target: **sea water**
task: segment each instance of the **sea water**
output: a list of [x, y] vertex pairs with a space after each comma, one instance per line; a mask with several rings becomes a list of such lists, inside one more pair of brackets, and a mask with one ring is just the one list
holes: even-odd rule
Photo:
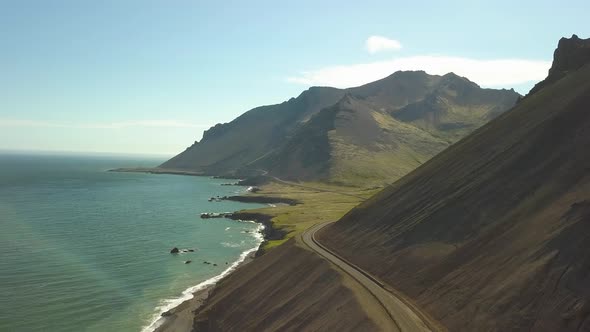
[[[200, 219], [202, 212], [227, 212], [262, 206], [228, 201], [208, 202], [209, 197], [240, 194], [244, 187], [220, 185], [232, 181], [206, 177], [107, 172], [107, 170], [120, 167], [155, 166], [163, 159], [102, 156], [45, 155], [0, 153], [0, 331], [140, 331], [150, 325], [159, 314], [187, 298], [194, 287], [225, 272], [248, 251], [254, 250], [261, 242], [260, 225], [223, 219]], [[174, 247], [196, 251], [174, 255], [168, 252]], [[203, 264], [204, 260], [216, 264]]]

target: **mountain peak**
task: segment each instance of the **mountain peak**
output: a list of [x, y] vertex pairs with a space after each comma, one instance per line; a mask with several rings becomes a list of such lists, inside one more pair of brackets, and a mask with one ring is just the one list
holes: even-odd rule
[[422, 76], [426, 76], [428, 75], [425, 71], [421, 70], [409, 70], [403, 71], [405, 70], [399, 70], [388, 76], [388, 78], [398, 78], [403, 77]]
[[354, 109], [363, 108], [365, 107], [359, 105], [361, 104], [363, 98], [354, 94], [350, 92], [346, 92], [333, 106], [333, 109], [340, 109], [338, 110], [347, 109]]
[[321, 95], [326, 92], [333, 92], [341, 90], [336, 88], [331, 87], [319, 86], [312, 86], [302, 92], [296, 99], [300, 98], [313, 97], [311, 96], [316, 97]]
[[445, 84], [450, 82], [455, 83], [460, 83], [465, 86], [469, 86], [475, 88], [480, 88], [479, 85], [474, 82], [471, 81], [465, 77], [458, 75], [453, 72], [449, 72], [441, 77], [441, 83], [445, 83]]
[[394, 81], [398, 80], [417, 79], [428, 77], [431, 76], [422, 70], [398, 70], [387, 76], [377, 81], [366, 84], [367, 85], [371, 85], [375, 83], [382, 82]]
[[590, 62], [590, 39], [580, 39], [577, 35], [573, 34], [571, 38], [561, 38], [559, 41], [558, 46], [554, 53], [554, 58], [552, 66], [549, 72], [550, 76], [561, 72], [565, 72], [578, 69], [584, 65]]
[[453, 72], [450, 72], [442, 76], [443, 79], [452, 79], [465, 81], [469, 81], [468, 79]]
[[552, 67], [549, 70], [547, 78], [539, 83], [530, 91], [529, 95], [562, 78], [569, 72], [577, 70], [590, 62], [590, 39], [581, 39], [574, 33], [571, 38], [561, 38], [558, 43], [558, 46], [554, 52]]
[[346, 92], [342, 98], [338, 101], [338, 104], [343, 103], [349, 103], [357, 99], [351, 92]]
[[445, 77], [460, 78], [464, 78], [460, 76], [453, 72], [450, 72], [442, 76]]

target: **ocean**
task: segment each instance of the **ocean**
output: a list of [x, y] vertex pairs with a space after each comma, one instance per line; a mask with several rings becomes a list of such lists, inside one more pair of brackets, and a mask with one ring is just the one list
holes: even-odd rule
[[[208, 203], [208, 197], [240, 194], [246, 190], [242, 187], [220, 185], [232, 181], [206, 177], [107, 172], [107, 170], [120, 167], [152, 167], [164, 161], [156, 158], [66, 155], [41, 155], [0, 153], [0, 331], [144, 331], [161, 312], [179, 304], [200, 283], [210, 281], [231, 268], [232, 264], [256, 248], [262, 240], [259, 224], [221, 219], [200, 219], [201, 212], [229, 212], [263, 205], [225, 201]], [[181, 249], [192, 249], [196, 251], [172, 255], [169, 250], [175, 246]], [[204, 260], [218, 265], [203, 264]]]

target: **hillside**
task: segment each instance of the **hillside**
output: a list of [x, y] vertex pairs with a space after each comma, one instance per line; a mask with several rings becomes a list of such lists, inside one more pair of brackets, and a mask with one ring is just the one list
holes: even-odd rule
[[293, 130], [295, 126], [320, 110], [335, 103], [343, 96], [344, 92], [338, 89], [319, 87], [314, 87], [305, 91], [300, 95], [280, 104], [260, 107], [250, 110], [229, 123], [217, 125], [205, 131], [201, 142], [196, 142], [181, 153], [159, 167], [167, 169], [199, 171], [210, 175], [221, 175], [230, 173], [241, 167], [246, 167], [251, 163], [276, 148], [276, 146], [285, 140], [287, 134]]
[[[268, 254], [261, 257], [232, 274], [216, 287], [206, 304], [194, 315], [194, 331], [383, 331], [383, 313], [373, 308], [363, 308], [363, 303], [358, 302], [357, 295], [364, 290], [354, 287], [350, 277], [342, 275], [331, 268], [328, 262], [311, 252], [302, 248], [292, 240], [272, 251], [272, 255]], [[278, 265], [285, 267], [277, 270]]]
[[350, 212], [319, 235], [322, 242], [408, 296], [453, 331], [586, 331], [590, 329], [590, 197], [590, 54], [587, 50], [590, 40], [579, 40], [575, 37], [560, 41], [548, 79], [514, 108], [448, 149]]
[[309, 180], [316, 179], [329, 180], [340, 184], [382, 183], [383, 179], [396, 179], [402, 176], [448, 146], [448, 143], [420, 129], [397, 120], [388, 115], [376, 110], [368, 103], [349, 94], [333, 106], [323, 110], [297, 131], [293, 137], [280, 151], [261, 163], [266, 164], [271, 173], [287, 179]]
[[363, 86], [344, 90], [319, 87], [309, 89], [298, 97], [278, 105], [260, 107], [247, 112], [230, 123], [217, 125], [205, 132], [202, 140], [160, 166], [164, 169], [196, 171], [214, 175], [247, 174], [263, 169], [274, 175], [293, 180], [320, 180], [344, 184], [361, 185], [379, 184], [399, 178], [454, 142], [514, 105], [519, 96], [515, 91], [483, 89], [474, 83], [451, 73], [443, 76], [430, 75], [419, 72], [397, 72], [386, 78]]

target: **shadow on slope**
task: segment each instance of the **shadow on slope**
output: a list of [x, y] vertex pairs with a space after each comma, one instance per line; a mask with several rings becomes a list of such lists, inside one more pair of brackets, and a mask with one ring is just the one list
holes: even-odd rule
[[590, 65], [586, 65], [527, 97], [514, 108], [445, 151], [355, 209], [321, 234], [321, 241], [415, 300], [453, 331], [491, 330], [577, 331], [590, 329], [590, 289], [588, 279], [590, 248], [585, 244], [590, 242], [590, 155]]

